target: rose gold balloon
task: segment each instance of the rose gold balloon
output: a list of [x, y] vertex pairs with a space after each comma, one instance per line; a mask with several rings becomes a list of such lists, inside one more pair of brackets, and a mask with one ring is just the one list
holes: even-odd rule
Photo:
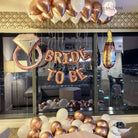
[[31, 131], [30, 129], [27, 135], [27, 138], [39, 138], [39, 130], [35, 129], [32, 129]]
[[53, 10], [55, 10], [55, 11], [58, 15], [63, 16], [66, 10], [66, 2], [63, 0], [53, 0], [53, 3], [52, 3], [54, 7]]
[[85, 121], [84, 120], [84, 116], [83, 112], [78, 110], [78, 112], [77, 110], [74, 114], [74, 118], [77, 120]]
[[46, 102], [42, 102], [40, 105], [40, 108], [42, 109], [48, 104]]
[[94, 132], [96, 128], [96, 124], [95, 124], [91, 122], [87, 122], [84, 124], [87, 124], [91, 127]]
[[71, 121], [69, 122], [73, 122], [74, 118], [73, 116], [68, 116], [66, 120]]
[[51, 131], [53, 134], [57, 131], [55, 130], [61, 128], [61, 123], [57, 121], [54, 121], [51, 125]]
[[59, 99], [55, 98], [54, 100], [53, 98], [53, 102], [57, 102], [55, 103], [59, 102]]
[[73, 104], [73, 108], [75, 108], [79, 109], [80, 107], [80, 103], [78, 101], [74, 101]]
[[102, 120], [98, 120], [96, 123], [97, 128], [98, 127], [102, 127], [109, 128], [109, 126], [107, 122], [108, 121]]
[[94, 23], [98, 23], [97, 22], [102, 13], [102, 6], [99, 2], [96, 2], [92, 3], [93, 10], [91, 16], [91, 20], [90, 21]]
[[89, 19], [91, 17], [92, 9], [92, 2], [91, 4], [90, 0], [85, 0], [85, 5], [82, 11], [81, 12], [82, 15], [87, 19]]
[[39, 117], [35, 117], [31, 120], [30, 125], [31, 129], [35, 128], [39, 130], [40, 130], [42, 125], [42, 121]]
[[51, 8], [48, 14], [47, 14], [43, 12], [42, 14], [45, 18], [50, 19], [52, 19], [54, 15], [52, 11], [52, 10]]
[[45, 132], [41, 134], [40, 137], [41, 138], [53, 138], [52, 134], [49, 132]]
[[57, 129], [56, 128], [55, 136], [58, 135], [66, 134], [66, 130], [61, 128]]
[[71, 0], [67, 0], [67, 5], [66, 12], [71, 16], [75, 17], [77, 15], [77, 11], [76, 13], [72, 8], [71, 4]]
[[99, 135], [103, 137], [107, 137], [109, 129], [108, 131], [108, 128], [102, 127], [96, 127], [95, 132], [95, 134]]
[[36, 4], [36, 0], [33, 0], [30, 4], [29, 11], [31, 15], [38, 15], [42, 13], [37, 7]]
[[36, 3], [37, 8], [41, 11], [47, 14], [49, 13], [47, 12], [49, 12], [51, 7], [50, 6], [52, 5], [51, 0], [38, 0]]
[[78, 132], [79, 130], [77, 126], [71, 126], [68, 130], [67, 132], [69, 133]]
[[84, 120], [84, 123], [91, 122], [93, 122], [93, 118], [90, 116], [86, 116]]
[[106, 24], [112, 20], [112, 17], [107, 17], [105, 21], [103, 22], [99, 20], [98, 19], [98, 23], [102, 24]]

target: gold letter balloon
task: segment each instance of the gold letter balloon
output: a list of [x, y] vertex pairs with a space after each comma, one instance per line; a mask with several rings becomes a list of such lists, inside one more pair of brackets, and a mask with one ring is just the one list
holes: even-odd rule
[[113, 40], [111, 31], [109, 30], [108, 29], [107, 36], [108, 36], [107, 40], [105, 44], [103, 55], [103, 59], [102, 59], [104, 67], [108, 69], [109, 69], [114, 66], [116, 58], [115, 48]]

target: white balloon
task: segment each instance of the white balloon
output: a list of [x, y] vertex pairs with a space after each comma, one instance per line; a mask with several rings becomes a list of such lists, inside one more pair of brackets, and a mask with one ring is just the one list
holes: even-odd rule
[[48, 118], [46, 116], [42, 115], [38, 117], [43, 121], [41, 122], [45, 123], [49, 122]]
[[56, 106], [56, 102], [52, 102], [50, 105], [50, 109], [54, 109]]
[[41, 128], [41, 132], [43, 132], [47, 131], [51, 133], [50, 127], [50, 123], [48, 122], [44, 122], [46, 123], [43, 123]]
[[82, 11], [83, 8], [85, 4], [85, 0], [71, 0], [71, 5], [74, 10], [79, 13], [81, 11]]
[[104, 14], [106, 13], [103, 12], [100, 17], [99, 20], [103, 22], [107, 19], [108, 16]]
[[121, 138], [121, 136], [118, 136], [114, 135], [110, 130], [107, 137], [108, 138]]
[[51, 117], [49, 120], [49, 124], [51, 125], [54, 121], [57, 121], [57, 118], [55, 117]]
[[116, 123], [120, 121], [115, 120], [111, 120], [109, 123], [109, 128], [116, 124]]
[[62, 16], [61, 20], [63, 23], [67, 21], [70, 17], [67, 13], [66, 11], [65, 14]]
[[93, 133], [93, 131], [91, 127], [87, 124], [83, 124], [78, 128], [82, 131], [86, 131], [92, 133]]
[[64, 108], [62, 108], [58, 110], [56, 116], [57, 120], [61, 122], [67, 119], [68, 115], [68, 111]]
[[107, 121], [108, 123], [111, 119], [109, 115], [107, 114], [103, 114], [101, 117], [101, 119]]
[[59, 107], [61, 108], [65, 108], [68, 102], [68, 100], [66, 99], [61, 99], [59, 102]]
[[53, 101], [49, 99], [48, 101], [47, 99], [47, 103], [50, 105], [52, 102]]
[[71, 125], [73, 126], [77, 126], [78, 128], [84, 123], [80, 120], [74, 120]]
[[28, 125], [25, 125], [21, 126], [18, 130], [17, 134], [19, 138], [27, 138], [28, 130], [29, 132], [30, 128]]
[[91, 17], [88, 19], [86, 19], [83, 15], [82, 18], [84, 22], [89, 22], [91, 18]]
[[70, 128], [71, 124], [71, 122], [67, 120], [65, 120], [61, 122], [62, 126], [63, 129], [68, 130]]
[[26, 125], [30, 126], [30, 123], [32, 119], [27, 119], [24, 125]]
[[79, 21], [82, 15], [79, 13], [79, 15], [78, 13], [76, 17], [71, 17], [70, 20], [75, 24], [77, 24]]
[[113, 125], [110, 129], [110, 130], [113, 134], [117, 136], [121, 136], [118, 128], [114, 126]]

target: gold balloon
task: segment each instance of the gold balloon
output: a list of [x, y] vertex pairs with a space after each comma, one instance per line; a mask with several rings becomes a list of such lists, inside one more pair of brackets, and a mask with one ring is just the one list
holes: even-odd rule
[[53, 9], [58, 15], [63, 16], [66, 10], [66, 2], [63, 0], [53, 0], [53, 3], [52, 3], [54, 7]]
[[49, 132], [43, 132], [40, 136], [40, 138], [53, 138], [52, 134]]
[[66, 134], [66, 130], [61, 128], [57, 129], [56, 128], [55, 136], [58, 135]]
[[37, 8], [41, 11], [47, 14], [49, 13], [51, 6], [52, 2], [51, 4], [51, 0], [38, 0], [36, 3]]
[[77, 126], [71, 126], [68, 130], [67, 132], [69, 133], [78, 132], [79, 130]]
[[91, 127], [94, 132], [96, 128], [96, 124], [95, 124], [91, 122], [87, 122], [84, 124], [87, 124]]
[[112, 36], [112, 32], [109, 30], [108, 29], [107, 36], [108, 34], [107, 40], [105, 44], [103, 55], [102, 61], [105, 68], [109, 69], [114, 66], [116, 60], [116, 56], [115, 47]]
[[95, 2], [91, 4], [93, 5], [92, 6], [93, 8], [90, 21], [94, 23], [98, 23], [97, 22], [102, 13], [102, 6], [99, 2]]
[[77, 14], [78, 13], [74, 11], [71, 5], [71, 0], [67, 0], [67, 5], [66, 12], [71, 16], [75, 17]]
[[39, 130], [35, 129], [31, 129], [31, 131], [30, 129], [27, 135], [27, 138], [39, 138]]
[[54, 134], [56, 132], [56, 128], [57, 129], [61, 128], [61, 123], [59, 121], [55, 121], [51, 124], [51, 128], [50, 128], [52, 133]]
[[85, 5], [82, 11], [81, 12], [82, 15], [87, 19], [89, 19], [91, 17], [92, 9], [92, 4], [89, 0], [85, 0]]
[[109, 129], [104, 127], [96, 127], [95, 132], [95, 134], [99, 135], [103, 137], [107, 137]]
[[38, 15], [42, 13], [42, 11], [41, 11], [37, 8], [36, 3], [37, 0], [33, 0], [30, 4], [29, 11], [31, 15]]
[[74, 117], [72, 116], [68, 116], [66, 120], [71, 121], [69, 122], [73, 122], [74, 121]]
[[42, 125], [42, 121], [39, 117], [35, 117], [31, 120], [30, 125], [31, 129], [37, 128], [36, 129], [40, 130]]
[[98, 120], [96, 123], [96, 127], [102, 127], [109, 128], [109, 126], [107, 122], [108, 121], [102, 120]]
[[48, 14], [47, 15], [44, 11], [42, 14], [45, 18], [50, 19], [52, 19], [54, 15], [52, 10], [51, 8]]
[[93, 122], [93, 118], [90, 116], [86, 116], [84, 120], [84, 123], [91, 122]]
[[84, 117], [85, 117], [82, 111], [79, 110], [74, 113], [74, 117], [77, 121], [78, 120], [84, 121]]
[[41, 14], [37, 16], [37, 18], [41, 23], [41, 21], [45, 21], [47, 19], [42, 15], [44, 14]]

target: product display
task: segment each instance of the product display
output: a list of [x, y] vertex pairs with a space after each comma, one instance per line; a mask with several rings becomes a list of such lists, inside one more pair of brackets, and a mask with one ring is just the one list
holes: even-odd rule
[[[50, 109], [54, 109], [65, 108], [69, 111], [82, 110], [90, 111], [93, 110], [93, 103], [92, 99], [90, 99], [87, 101], [82, 100], [78, 101], [76, 100], [72, 100], [68, 101], [67, 99], [59, 99], [55, 98], [57, 99], [49, 100], [45, 101], [40, 104], [39, 105], [39, 109], [40, 113], [42, 111], [46, 111]], [[93, 118], [85, 118], [86, 120], [87, 123], [87, 120], [91, 120]]]
[[[126, 130], [125, 126], [123, 122], [116, 121], [114, 124], [113, 122], [110, 118], [109, 123], [107, 121], [103, 120], [94, 120], [93, 117], [89, 116], [85, 116], [83, 112], [79, 110], [74, 113], [74, 116], [68, 116], [68, 111], [64, 108], [60, 108], [62, 109], [59, 109], [56, 115], [56, 117], [49, 118], [49, 119], [45, 116], [34, 117], [31, 121], [26, 122], [24, 126], [20, 127], [17, 134], [18, 134], [19, 138], [22, 138], [21, 134], [24, 132], [25, 134], [23, 135], [28, 135], [28, 137], [26, 138], [34, 138], [32, 137], [39, 138], [50, 138], [55, 137], [55, 138], [59, 135], [63, 135], [67, 136], [73, 133], [79, 132], [78, 133], [78, 137], [76, 134], [76, 138], [79, 138], [79, 133], [82, 131], [88, 132], [88, 134], [91, 133], [93, 134], [93, 138], [97, 137], [95, 136], [97, 135], [102, 137], [115, 138], [110, 136], [120, 136], [124, 135], [129, 132], [131, 128], [127, 129]], [[100, 117], [102, 118], [109, 115], [105, 114]], [[29, 129], [30, 127], [30, 131]]]

